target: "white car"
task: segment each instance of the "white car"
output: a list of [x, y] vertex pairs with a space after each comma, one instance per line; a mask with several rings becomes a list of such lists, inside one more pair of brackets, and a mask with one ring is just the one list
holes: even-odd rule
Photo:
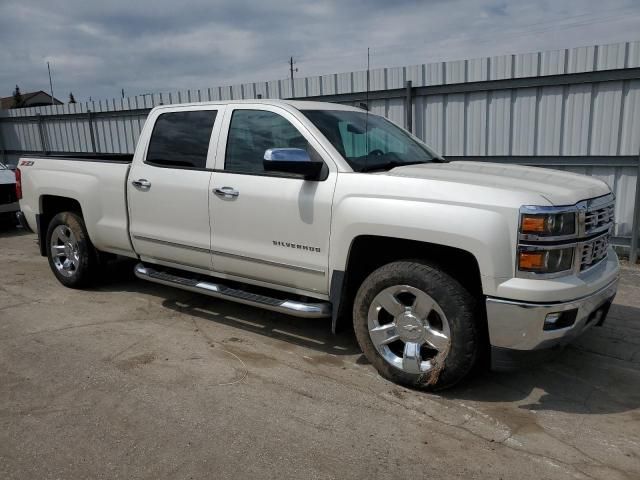
[[2, 163], [0, 163], [0, 221], [7, 219], [9, 221], [15, 222], [15, 216], [19, 209], [19, 205], [16, 193], [16, 181], [14, 172]]
[[23, 157], [19, 161], [18, 183], [24, 220], [39, 235], [41, 254], [48, 256], [52, 271], [62, 284], [75, 288], [87, 285], [97, 274], [96, 265], [109, 253], [138, 259], [135, 273], [142, 279], [302, 317], [331, 317], [334, 331], [343, 322], [352, 323], [364, 354], [383, 376], [401, 384], [423, 388], [446, 388], [462, 380], [482, 358], [489, 357], [493, 368], [504, 369], [538, 361], [605, 317], [616, 292], [619, 272], [618, 260], [609, 240], [613, 226], [614, 198], [608, 186], [600, 180], [572, 173], [529, 167], [478, 162], [448, 162], [410, 133], [381, 117], [350, 106], [311, 102], [260, 100], [159, 106], [150, 112], [133, 155], [83, 158]]

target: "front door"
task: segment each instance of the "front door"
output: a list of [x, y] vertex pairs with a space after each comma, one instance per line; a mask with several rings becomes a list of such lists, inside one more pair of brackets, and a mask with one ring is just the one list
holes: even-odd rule
[[[299, 120], [289, 112], [279, 107], [245, 104], [228, 108], [223, 122], [216, 163], [217, 169], [213, 172], [210, 199], [213, 238], [212, 243], [214, 269], [219, 272], [244, 279], [275, 284], [300, 291], [325, 295], [328, 290], [328, 254], [332, 199], [337, 175], [335, 166], [319, 144]], [[270, 148], [298, 148], [313, 149], [324, 158], [326, 170], [323, 181], [306, 181], [299, 177], [264, 172], [263, 159], [265, 150]]]
[[135, 159], [130, 172], [127, 189], [130, 215], [130, 231], [135, 250], [144, 261], [207, 271], [211, 269], [211, 236], [208, 199], [211, 170], [206, 168], [211, 148], [211, 163], [215, 154], [216, 121], [221, 122], [218, 107], [182, 107], [175, 111], [168, 110], [157, 115], [144, 159]]

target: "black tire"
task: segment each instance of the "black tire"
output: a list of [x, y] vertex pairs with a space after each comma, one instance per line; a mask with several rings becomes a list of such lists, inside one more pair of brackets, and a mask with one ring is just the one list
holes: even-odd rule
[[[394, 382], [408, 387], [426, 390], [440, 390], [454, 386], [469, 374], [478, 360], [481, 340], [479, 323], [480, 317], [476, 299], [455, 279], [436, 266], [417, 260], [415, 261], [398, 261], [387, 264], [372, 272], [364, 281], [356, 294], [353, 310], [353, 320], [355, 333], [359, 344], [365, 356], [383, 377]], [[445, 314], [449, 337], [449, 343], [440, 357], [442, 361], [432, 361], [433, 367], [430, 371], [423, 373], [409, 373], [387, 361], [376, 348], [369, 332], [369, 310], [376, 297], [386, 289], [392, 289], [401, 285], [407, 285], [425, 293], [435, 301], [440, 311]], [[410, 332], [416, 328], [411, 325], [411, 329], [404, 328]], [[398, 326], [397, 332], [403, 330]]]
[[[71, 288], [81, 288], [89, 286], [94, 280], [98, 267], [98, 258], [96, 250], [89, 238], [84, 221], [78, 214], [71, 212], [62, 212], [53, 217], [48, 226], [46, 237], [46, 251], [50, 267], [57, 279], [65, 286]], [[77, 245], [77, 267], [66, 275], [62, 273], [56, 265], [51, 246], [54, 233], [59, 226], [65, 226], [71, 231]]]

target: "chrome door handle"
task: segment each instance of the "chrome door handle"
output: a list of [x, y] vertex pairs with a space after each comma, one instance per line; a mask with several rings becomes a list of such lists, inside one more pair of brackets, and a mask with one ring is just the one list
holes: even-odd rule
[[213, 193], [222, 198], [234, 198], [239, 196], [239, 192], [232, 187], [224, 186], [226, 187], [217, 187], [213, 189]]
[[151, 182], [145, 179], [138, 179], [140, 180], [135, 180], [131, 182], [133, 186], [139, 189], [148, 190], [151, 186]]

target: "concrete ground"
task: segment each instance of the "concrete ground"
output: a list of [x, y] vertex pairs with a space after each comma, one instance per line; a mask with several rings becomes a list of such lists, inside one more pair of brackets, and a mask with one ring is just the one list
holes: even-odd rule
[[411, 391], [383, 380], [362, 357], [351, 334], [330, 335], [328, 321], [299, 320], [140, 281], [126, 271], [115, 271], [103, 285], [86, 292], [63, 288], [50, 273], [46, 259], [38, 256], [34, 235], [18, 230], [0, 232], [0, 473], [1, 479], [54, 478], [181, 478], [458, 478], [523, 479], [571, 478], [640, 479], [640, 270], [625, 267], [618, 297], [605, 326], [591, 330], [553, 362], [513, 374], [482, 373], [462, 387], [437, 395]]

